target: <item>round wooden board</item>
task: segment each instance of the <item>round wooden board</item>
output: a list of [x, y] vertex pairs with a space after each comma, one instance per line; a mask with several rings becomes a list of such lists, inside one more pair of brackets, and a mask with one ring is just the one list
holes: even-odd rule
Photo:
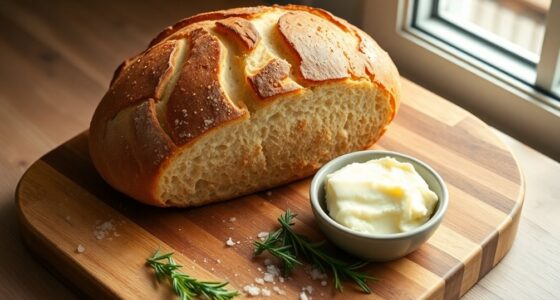
[[[252, 258], [253, 242], [259, 232], [273, 230], [276, 226], [276, 219], [287, 207], [298, 214], [296, 228], [317, 240], [324, 239], [316, 226], [308, 201], [309, 178], [270, 191], [195, 209], [160, 209], [139, 204], [109, 187], [97, 174], [90, 161], [87, 146], [87, 133], [83, 133], [52, 151], [33, 164], [20, 181], [16, 194], [24, 239], [30, 249], [51, 267], [84, 292], [94, 297], [109, 296], [136, 299], [169, 298], [170, 288], [155, 285], [152, 271], [144, 265], [145, 259], [159, 247], [164, 251], [174, 251], [185, 272], [197, 278], [212, 280], [229, 280], [231, 288], [240, 289], [262, 276], [263, 258]], [[413, 298], [454, 299], [462, 295], [497, 264], [511, 247], [517, 230], [524, 194], [523, 178], [515, 160], [507, 149], [483, 122], [460, 108], [403, 79], [403, 102], [397, 117], [384, 136], [373, 148], [399, 151], [416, 157], [428, 163], [440, 173], [448, 185], [450, 196], [449, 209], [442, 224], [432, 238], [417, 251], [394, 262], [370, 264], [365, 270], [381, 280], [371, 285], [374, 298]], [[313, 298], [346, 298], [373, 297], [361, 293], [349, 282], [343, 294], [335, 292], [331, 281], [325, 288], [300, 268], [285, 283], [267, 284], [267, 288], [280, 287], [289, 299], [296, 299], [304, 286], [314, 286]], [[225, 241], [230, 238], [241, 243], [227, 248]], [[99, 226], [107, 221], [113, 227], [105, 230]], [[77, 245], [84, 245], [85, 252], [77, 253]]]

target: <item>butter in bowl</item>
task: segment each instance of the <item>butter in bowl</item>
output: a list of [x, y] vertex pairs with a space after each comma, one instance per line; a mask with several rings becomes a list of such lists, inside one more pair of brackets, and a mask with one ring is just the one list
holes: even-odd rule
[[367, 150], [347, 154], [334, 159], [321, 168], [313, 178], [310, 188], [310, 201], [316, 219], [320, 228], [329, 239], [340, 248], [358, 257], [372, 261], [388, 261], [402, 257], [418, 249], [435, 231], [441, 222], [448, 205], [448, 194], [446, 186], [439, 174], [425, 163], [406, 155], [395, 152], [374, 150]]

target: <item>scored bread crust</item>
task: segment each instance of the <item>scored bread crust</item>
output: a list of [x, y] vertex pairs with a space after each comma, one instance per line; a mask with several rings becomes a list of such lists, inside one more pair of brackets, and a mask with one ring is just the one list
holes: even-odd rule
[[[89, 135], [90, 155], [97, 170], [108, 183], [118, 190], [144, 203], [159, 206], [194, 206], [227, 199], [271, 187], [310, 175], [328, 160], [343, 153], [369, 147], [382, 135], [398, 109], [400, 94], [399, 74], [390, 58], [369, 35], [345, 21], [323, 10], [303, 6], [281, 6], [240, 8], [200, 14], [185, 19], [163, 30], [142, 53], [123, 62], [116, 70], [108, 91], [101, 101], [92, 118]], [[227, 131], [232, 133], [221, 141], [225, 145], [236, 139], [233, 133], [252, 132], [246, 128], [266, 125], [259, 132], [270, 132], [277, 125], [272, 110], [295, 111], [293, 127], [270, 138], [293, 138], [293, 130], [314, 139], [302, 142], [315, 143], [313, 153], [289, 148], [293, 141], [284, 141], [287, 148], [278, 150], [265, 141], [260, 141], [251, 149], [229, 149], [233, 166], [213, 166], [213, 160], [222, 162], [220, 154], [209, 148], [203, 156], [213, 168], [244, 170], [255, 179], [236, 175], [226, 180], [240, 187], [230, 189], [223, 183], [200, 180], [185, 188], [177, 182], [177, 164], [186, 164], [181, 159], [201, 147], [210, 144], [209, 140]], [[307, 107], [314, 98], [325, 102], [317, 106], [339, 105], [346, 107], [346, 113], [337, 113], [333, 120], [371, 130], [352, 139], [352, 128], [313, 128], [313, 123], [298, 115], [298, 100]], [[373, 113], [370, 119], [351, 120], [362, 108], [353, 106], [340, 99], [328, 99], [337, 93], [366, 104]], [[200, 192], [199, 183], [202, 188], [217, 190]], [[287, 161], [270, 163], [271, 159]], [[192, 175], [185, 170], [184, 178]], [[172, 191], [175, 183], [178, 192]]]

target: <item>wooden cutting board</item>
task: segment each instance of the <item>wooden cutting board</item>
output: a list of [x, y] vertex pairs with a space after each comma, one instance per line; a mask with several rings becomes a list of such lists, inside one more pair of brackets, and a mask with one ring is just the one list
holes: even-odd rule
[[[238, 199], [194, 209], [160, 209], [139, 204], [111, 188], [98, 176], [89, 159], [86, 132], [55, 149], [33, 164], [21, 179], [16, 194], [24, 240], [31, 250], [54, 271], [93, 298], [110, 296], [134, 299], [168, 298], [171, 294], [169, 287], [155, 284], [152, 271], [143, 264], [156, 248], [174, 252], [187, 273], [201, 279], [230, 281], [230, 287], [239, 290], [262, 275], [264, 258], [252, 258], [253, 242], [259, 232], [273, 230], [276, 226], [276, 219], [287, 207], [298, 214], [296, 229], [307, 233], [315, 240], [324, 239], [316, 226], [308, 200], [309, 179]], [[511, 247], [517, 230], [524, 194], [523, 178], [516, 162], [507, 148], [482, 121], [460, 108], [403, 79], [403, 102], [397, 117], [384, 136], [373, 148], [393, 150], [414, 156], [428, 163], [440, 173], [448, 185], [450, 196], [449, 208], [441, 226], [430, 240], [417, 251], [397, 261], [372, 264], [365, 269], [381, 280], [371, 285], [375, 295], [361, 294], [352, 284], [346, 283], [343, 295], [334, 291], [331, 280], [325, 288], [302, 269], [297, 270], [290, 280], [266, 287], [279, 286], [289, 299], [296, 299], [304, 286], [314, 286], [313, 298], [416, 298], [453, 299], [462, 295], [497, 264]], [[226, 246], [225, 241], [229, 238], [241, 242], [232, 247]], [[84, 253], [77, 253], [78, 244], [85, 248]], [[272, 297], [279, 297], [274, 291]]]

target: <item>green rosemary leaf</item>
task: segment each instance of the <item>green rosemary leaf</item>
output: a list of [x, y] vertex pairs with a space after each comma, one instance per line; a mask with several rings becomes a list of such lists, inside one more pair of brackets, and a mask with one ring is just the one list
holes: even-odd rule
[[146, 264], [154, 269], [155, 275], [159, 282], [164, 278], [168, 278], [172, 288], [181, 300], [190, 300], [199, 296], [213, 300], [228, 300], [240, 295], [237, 291], [233, 290], [231, 291], [224, 288], [229, 282], [216, 282], [200, 281], [190, 276], [179, 271], [182, 266], [176, 263], [172, 256], [173, 253], [160, 254], [158, 249], [154, 254], [154, 255], [146, 260]]
[[262, 242], [255, 242], [255, 247], [254, 256], [262, 254], [265, 250], [282, 261], [284, 269], [284, 275], [288, 276], [295, 266], [301, 264], [297, 257], [302, 256], [309, 261], [323, 272], [329, 270], [333, 273], [335, 288], [342, 293], [343, 289], [342, 280], [347, 279], [355, 282], [364, 293], [371, 293], [371, 290], [367, 284], [367, 281], [378, 281], [375, 277], [356, 271], [369, 263], [362, 261], [350, 263], [345, 262], [326, 253], [322, 248], [324, 242], [316, 243], [311, 242], [306, 236], [296, 233], [293, 229], [295, 215], [289, 209], [278, 218], [280, 228], [271, 234]]

